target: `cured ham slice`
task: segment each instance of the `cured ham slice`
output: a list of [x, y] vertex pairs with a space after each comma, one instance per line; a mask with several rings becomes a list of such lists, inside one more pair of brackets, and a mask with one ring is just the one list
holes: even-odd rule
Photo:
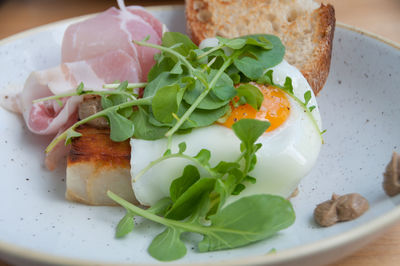
[[143, 18], [146, 22], [150, 24], [157, 33], [158, 34], [160, 38], [162, 38], [163, 32], [163, 24], [157, 19], [143, 8], [144, 7], [138, 6], [128, 6], [126, 9], [130, 12]]
[[[52, 171], [56, 169], [60, 162], [65, 160], [66, 156], [70, 150], [70, 146], [65, 145], [63, 141], [61, 141], [56, 144], [50, 152], [46, 153], [44, 162], [47, 169]], [[63, 127], [59, 129], [59, 131], [56, 137], [60, 134], [64, 132], [66, 130], [76, 122], [78, 118], [78, 112], [76, 112], [70, 116], [69, 119]]]
[[85, 87], [95, 90], [101, 90], [104, 83], [111, 83], [117, 80], [127, 80], [130, 82], [137, 82], [140, 80], [138, 76], [140, 67], [136, 60], [122, 50], [115, 50], [98, 57], [93, 58], [85, 61], [80, 61], [69, 63], [64, 63], [57, 67], [46, 70], [33, 72], [28, 78], [26, 82], [20, 99], [21, 101], [22, 112], [29, 129], [36, 134], [56, 134], [66, 124], [69, 119], [77, 110], [79, 104], [82, 100], [82, 96], [74, 96], [62, 99], [63, 104], [61, 105], [55, 100], [33, 103], [33, 100], [53, 95], [57, 95], [74, 91], [80, 82], [84, 83]]
[[117, 49], [121, 49], [140, 62], [141, 68], [139, 75], [142, 81], [147, 81], [147, 74], [154, 63], [154, 54], [158, 52], [157, 49], [135, 45], [131, 40], [142, 40], [148, 36], [150, 37], [148, 41], [155, 44], [161, 44], [162, 24], [149, 13], [143, 9], [136, 7], [130, 7], [120, 10], [113, 7], [106, 11], [90, 19], [69, 26], [65, 33], [62, 45], [62, 62], [71, 62], [88, 59], [105, 53], [105, 52]]
[[[163, 24], [144, 9], [136, 6], [126, 7], [122, 1], [118, 1], [121, 10], [115, 8], [111, 8], [102, 13], [87, 20], [69, 26], [65, 32], [62, 44], [62, 58], [61, 65], [50, 69], [32, 72], [26, 81], [23, 89], [4, 91], [0, 96], [0, 105], [12, 111], [22, 113], [29, 130], [36, 134], [49, 135], [59, 134], [77, 121], [77, 110], [83, 96], [67, 96], [61, 99], [38, 102], [32, 103], [36, 99], [73, 92], [82, 81], [86, 88], [92, 90], [102, 90], [103, 84], [126, 80], [132, 83], [143, 82], [147, 80], [147, 74], [155, 62], [154, 55], [159, 50], [151, 48], [135, 45], [132, 40], [142, 40], [149, 36], [148, 43], [161, 44], [163, 29]], [[46, 155], [45, 163], [48, 169], [54, 169], [61, 157], [65, 155], [68, 149], [60, 142], [50, 153]]]

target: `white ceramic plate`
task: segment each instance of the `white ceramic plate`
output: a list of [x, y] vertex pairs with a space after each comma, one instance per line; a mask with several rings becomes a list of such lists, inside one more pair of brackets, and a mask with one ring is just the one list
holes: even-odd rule
[[[321, 155], [316, 166], [300, 185], [300, 194], [292, 200], [297, 214], [297, 220], [293, 226], [271, 238], [246, 247], [233, 250], [198, 254], [194, 245], [190, 244], [187, 255], [178, 263], [239, 264], [288, 265], [296, 261], [296, 265], [315, 265], [331, 262], [352, 252], [380, 233], [390, 225], [400, 220], [400, 195], [389, 199], [382, 190], [382, 174], [393, 150], [400, 151], [400, 54], [399, 47], [353, 29], [339, 25], [335, 33], [334, 48], [329, 79], [319, 98], [319, 103], [326, 133]], [[35, 136], [28, 132], [20, 117], [0, 108], [0, 203], [0, 258], [18, 264], [34, 263], [43, 264], [118, 264], [129, 263], [136, 264], [159, 263], [147, 254], [146, 250], [152, 238], [162, 229], [149, 222], [140, 223], [132, 234], [122, 240], [114, 239], [115, 226], [124, 213], [123, 209], [110, 207], [91, 207], [69, 202], [64, 199], [65, 183], [63, 169], [53, 172], [48, 171], [43, 167], [44, 148], [49, 141], [47, 137]], [[32, 70], [42, 69], [57, 65], [60, 61], [60, 46], [64, 30], [69, 24], [83, 18], [77, 18], [41, 27], [3, 40], [0, 44], [0, 89], [23, 86], [24, 81]], [[338, 224], [329, 228], [318, 228], [311, 217], [316, 204], [328, 199], [333, 192], [341, 194], [353, 192], [361, 193], [369, 200], [371, 207], [367, 213], [355, 221]], [[183, 6], [150, 9], [172, 30], [185, 32]], [[277, 254], [267, 254], [273, 247], [277, 250]]]

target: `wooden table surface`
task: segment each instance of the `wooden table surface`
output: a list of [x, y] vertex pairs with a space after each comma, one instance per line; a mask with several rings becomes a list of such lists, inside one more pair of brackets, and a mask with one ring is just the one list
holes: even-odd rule
[[[60, 0], [56, 1], [48, 0], [0, 0], [0, 39], [27, 29], [48, 23], [63, 19], [101, 11], [115, 4], [116, 1], [84, 0], [86, 1], [74, 0]], [[332, 0], [328, 1], [322, 1], [332, 3], [335, 7], [337, 21], [358, 27], [380, 35], [390, 40], [400, 43], [400, 0]], [[395, 266], [400, 265], [400, 223], [389, 229], [386, 233], [354, 254], [342, 260], [331, 265], [332, 266], [346, 266], [355, 265], [370, 266], [374, 265], [387, 266]], [[127, 5], [131, 4], [146, 5], [171, 4], [182, 4], [184, 0], [167, 0], [163, 1], [159, 0], [138, 0], [136, 1], [125, 1]], [[9, 265], [4, 262], [0, 261], [0, 266], [4, 266]]]

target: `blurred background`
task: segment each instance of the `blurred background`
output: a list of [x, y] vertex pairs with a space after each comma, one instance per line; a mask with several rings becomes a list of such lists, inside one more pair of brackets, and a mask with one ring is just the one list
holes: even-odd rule
[[[59, 20], [91, 13], [103, 11], [111, 6], [116, 6], [116, 0], [0, 0], [0, 39], [27, 29]], [[319, 2], [330, 3], [335, 6], [337, 20], [341, 22], [361, 28], [382, 36], [393, 41], [400, 43], [400, 0], [316, 0]], [[129, 0], [125, 1], [127, 5], [142, 5], [146, 6], [153, 5], [184, 4], [184, 0]]]

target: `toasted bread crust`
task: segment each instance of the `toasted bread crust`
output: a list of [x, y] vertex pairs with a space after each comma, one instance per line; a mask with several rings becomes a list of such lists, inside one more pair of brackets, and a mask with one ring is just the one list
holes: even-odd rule
[[[213, 22], [208, 20], [206, 21], [201, 21], [196, 17], [200, 15], [199, 14], [201, 9], [211, 12], [209, 9], [208, 2], [201, 1], [197, 1], [185, 0], [185, 11], [187, 27], [187, 31], [190, 36], [192, 40], [195, 44], [199, 45], [202, 40], [209, 37], [207, 28], [211, 27], [215, 24]], [[200, 3], [201, 6], [196, 7], [196, 3]]]
[[66, 198], [69, 200], [91, 205], [117, 205], [105, 194], [110, 190], [133, 203], [139, 205], [134, 196], [131, 185], [130, 164], [131, 151], [129, 141], [119, 142], [115, 142], [110, 139], [109, 133], [109, 129], [100, 129], [87, 125], [79, 126], [77, 131], [81, 133], [82, 137], [74, 138], [71, 144], [71, 148], [67, 159], [66, 192]]
[[[329, 5], [322, 5], [318, 8], [317, 4], [310, 1], [309, 5], [292, 19], [290, 12], [291, 8], [299, 7], [292, 3], [287, 4], [288, 8], [284, 10], [285, 14], [276, 14], [271, 11], [272, 7], [271, 1], [263, 0], [249, 0], [245, 1], [235, 0], [228, 1], [222, 0], [186, 0], [186, 15], [188, 32], [195, 43], [198, 44], [204, 39], [218, 35], [224, 37], [237, 37], [240, 35], [259, 33], [266, 33], [278, 35], [286, 47], [287, 51], [285, 58], [289, 63], [293, 64], [304, 74], [315, 94], [319, 93], [326, 81], [329, 71], [333, 37], [335, 25], [335, 15], [333, 6]], [[304, 49], [304, 45], [310, 47], [309, 49]], [[302, 37], [306, 36], [303, 40], [299, 41]], [[283, 20], [280, 16], [287, 17]]]
[[309, 61], [300, 68], [300, 70], [305, 77], [309, 83], [313, 90], [316, 95], [321, 91], [328, 77], [330, 66], [332, 50], [332, 44], [334, 36], [335, 22], [336, 24], [334, 7], [331, 5], [324, 5], [322, 4], [320, 8], [314, 11], [314, 16], [319, 18], [318, 29], [314, 34], [314, 40], [319, 43], [314, 50], [312, 56]]

